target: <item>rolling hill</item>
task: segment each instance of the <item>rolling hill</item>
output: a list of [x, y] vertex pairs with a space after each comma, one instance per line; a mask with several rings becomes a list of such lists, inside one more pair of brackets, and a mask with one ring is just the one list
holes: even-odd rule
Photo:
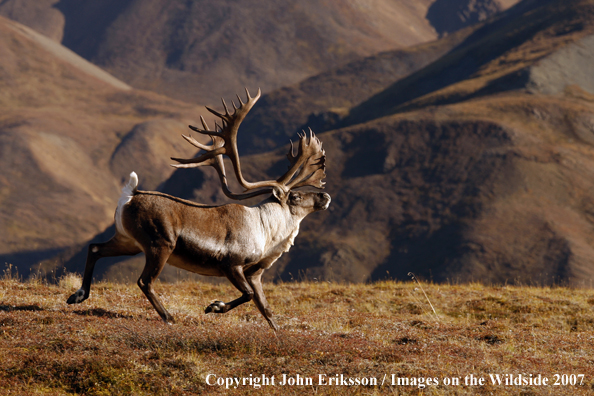
[[[523, 283], [588, 285], [594, 274], [593, 225], [590, 213], [593, 175], [592, 122], [594, 92], [588, 71], [591, 65], [594, 4], [588, 1], [558, 2], [538, 2], [524, 1], [478, 29], [452, 51], [426, 67], [402, 79], [352, 109], [342, 123], [347, 126], [323, 136], [327, 147], [339, 146], [340, 159], [330, 162], [341, 176], [332, 185], [336, 213], [312, 227], [307, 258], [313, 275], [351, 280], [391, 277], [404, 278], [409, 271], [440, 281], [518, 282]], [[343, 233], [331, 240], [350, 241], [328, 253], [329, 242], [320, 243], [334, 229]], [[326, 225], [335, 214], [338, 224]], [[320, 245], [319, 254], [310, 255]]]
[[[590, 285], [594, 274], [594, 212], [591, 195], [594, 190], [594, 86], [589, 70], [594, 52], [594, 2], [589, 0], [555, 1], [525, 0], [501, 13], [432, 42], [357, 59], [263, 96], [240, 133], [244, 158], [246, 178], [253, 180], [278, 176], [284, 171], [287, 138], [303, 125], [312, 124], [324, 142], [328, 158], [327, 189], [334, 199], [329, 211], [308, 217], [293, 249], [278, 262], [268, 274], [269, 279], [288, 280], [304, 277], [335, 281], [359, 282], [390, 278], [406, 279], [408, 271], [438, 282], [464, 282]], [[198, 116], [196, 108], [149, 92], [114, 86], [87, 73], [78, 81], [74, 72], [62, 72], [62, 59], [52, 68], [30, 61], [30, 66], [13, 70], [51, 73], [23, 93], [7, 98], [17, 116], [1, 124], [6, 147], [18, 148], [6, 152], [10, 178], [39, 173], [41, 180], [30, 184], [5, 183], [9, 204], [4, 213], [18, 212], [19, 218], [36, 220], [45, 233], [60, 235], [61, 256], [45, 262], [42, 269], [49, 272], [63, 264], [70, 271], [81, 271], [84, 264], [84, 238], [107, 239], [112, 231], [108, 227], [118, 187], [130, 167], [142, 167], [143, 186], [206, 203], [225, 202], [213, 171], [183, 170], [170, 173], [165, 160], [171, 152], [190, 150], [169, 137], [184, 129], [180, 120]], [[135, 279], [142, 264], [142, 256], [116, 265], [105, 264], [96, 276], [112, 279]], [[104, 199], [90, 208], [62, 205], [88, 174], [100, 174], [80, 196]], [[18, 200], [11, 185], [34, 197], [35, 207], [48, 207], [38, 221], [34, 210]], [[41, 114], [57, 118], [63, 124], [29, 121], [27, 133], [11, 131], [17, 120], [35, 120]], [[38, 133], [39, 125], [57, 124], [71, 141]], [[13, 224], [14, 243], [51, 240], [31, 237]], [[28, 44], [10, 47], [9, 39], [5, 46], [25, 60], [39, 51], [26, 51]], [[36, 91], [59, 76], [67, 81]], [[69, 114], [61, 116], [49, 103], [58, 103]], [[38, 148], [61, 147], [51, 157]], [[74, 234], [74, 227], [82, 221], [88, 228]], [[89, 81], [100, 86], [78, 89]], [[60, 94], [71, 83], [77, 90]], [[32, 143], [19, 143], [25, 133]], [[23, 90], [33, 77], [23, 78]], [[34, 118], [17, 111], [34, 111]], [[71, 212], [80, 216], [67, 223]], [[7, 88], [15, 79], [4, 78]], [[114, 114], [107, 121], [99, 115]], [[175, 280], [172, 271], [164, 279]], [[54, 95], [46, 102], [43, 93]], [[82, 121], [86, 128], [74, 128]]]
[[254, 153], [266, 151], [285, 145], [288, 140], [303, 129], [310, 127], [318, 133], [336, 128], [352, 107], [380, 92], [393, 83], [423, 68], [449, 52], [464, 40], [472, 32], [473, 28], [467, 28], [443, 39], [406, 48], [382, 52], [329, 70], [290, 86], [265, 94], [242, 125], [242, 134], [237, 137], [244, 153]]
[[[110, 224], [120, 188], [120, 178], [133, 169], [124, 170], [126, 161], [140, 162], [151, 171], [152, 182], [146, 177], [147, 187], [155, 187], [170, 175], [172, 169], [166, 164], [161, 164], [161, 158], [178, 152], [191, 153], [184, 143], [171, 141], [186, 129], [186, 120], [196, 116], [196, 107], [149, 92], [136, 90], [90, 63], [54, 41], [20, 24], [0, 16], [0, 168], [2, 172], [0, 179], [0, 261], [18, 264], [23, 274], [29, 274], [28, 265], [65, 247], [85, 241]], [[152, 152], [142, 146], [142, 141], [154, 148]]]
[[[524, 1], [476, 27], [453, 48], [440, 57], [350, 108], [331, 130], [320, 135], [328, 154], [327, 191], [334, 197], [330, 210], [307, 218], [294, 248], [273, 267], [270, 278], [288, 280], [301, 277], [354, 282], [391, 278], [405, 279], [408, 271], [438, 282], [463, 282], [479, 280], [486, 283], [563, 284], [586, 287], [594, 276], [594, 223], [592, 199], [594, 188], [594, 97], [588, 74], [592, 50], [594, 4], [590, 1]], [[190, 174], [180, 169], [162, 187], [164, 191], [205, 202], [218, 201], [216, 177], [210, 172]], [[245, 157], [246, 173], [254, 180], [282, 174], [284, 149]], [[284, 113], [268, 111], [271, 124]]]
[[451, 6], [442, 0], [425, 0], [419, 1], [357, 0], [291, 1], [275, 2], [256, 0], [238, 2], [229, 0], [220, 1], [112, 0], [85, 2], [74, 0], [5, 0], [0, 3], [0, 13], [55, 39], [86, 59], [98, 65], [132, 86], [157, 92], [176, 98], [197, 103], [217, 103], [220, 96], [231, 97], [240, 86], [260, 87], [266, 92], [295, 83], [348, 62], [383, 51], [407, 47], [437, 38], [436, 26], [449, 24], [438, 32], [449, 34], [476, 21], [480, 21], [512, 5], [518, 0], [462, 0]]

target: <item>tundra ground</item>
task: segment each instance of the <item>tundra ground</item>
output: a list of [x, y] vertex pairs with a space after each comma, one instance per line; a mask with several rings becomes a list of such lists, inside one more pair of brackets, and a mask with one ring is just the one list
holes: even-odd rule
[[[251, 302], [224, 315], [203, 314], [203, 308], [216, 299], [228, 301], [239, 296], [233, 286], [190, 282], [158, 284], [156, 288], [177, 324], [165, 326], [136, 285], [95, 283], [88, 300], [79, 305], [66, 306], [66, 298], [80, 286], [78, 277], [64, 277], [56, 286], [38, 281], [24, 282], [7, 274], [0, 282], [0, 393], [6, 395], [127, 395], [239, 394], [253, 392], [263, 394], [422, 394], [585, 395], [594, 392], [594, 294], [591, 289], [550, 288], [506, 286], [422, 284], [387, 281], [370, 284], [339, 284], [323, 282], [268, 284], [264, 287], [281, 329], [275, 336]], [[548, 385], [513, 385], [521, 373], [525, 379], [548, 378]], [[283, 374], [292, 379], [312, 380], [312, 385], [282, 385]], [[246, 385], [208, 385], [228, 378], [246, 379]], [[256, 378], [275, 377], [275, 384], [257, 387]], [[371, 381], [375, 378], [379, 385], [344, 385], [350, 380]], [[490, 375], [499, 374], [503, 384], [493, 386]], [[472, 374], [478, 385], [466, 384]]]

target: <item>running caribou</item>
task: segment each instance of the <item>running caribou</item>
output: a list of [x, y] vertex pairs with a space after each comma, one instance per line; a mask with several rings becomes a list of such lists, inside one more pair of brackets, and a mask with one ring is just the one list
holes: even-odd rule
[[[320, 141], [311, 130], [300, 135], [296, 154], [292, 142], [287, 157], [290, 163], [288, 171], [277, 180], [247, 182], [242, 175], [237, 145], [237, 134], [239, 126], [261, 95], [260, 91], [252, 98], [246, 88], [247, 100], [245, 104], [238, 94], [239, 105], [234, 104], [231, 113], [223, 99], [224, 113], [206, 108], [221, 120], [221, 125], [216, 124], [212, 131], [201, 116], [202, 128], [188, 126], [198, 133], [210, 136], [212, 145], [204, 145], [192, 137], [183, 135], [187, 142], [204, 151], [201, 155], [190, 159], [173, 158], [176, 169], [209, 165], [215, 168], [219, 176], [223, 191], [229, 198], [241, 200], [260, 195], [270, 195], [256, 206], [233, 204], [218, 206], [203, 205], [158, 192], [137, 190], [138, 176], [132, 171], [128, 184], [124, 187], [115, 212], [116, 233], [108, 242], [89, 245], [82, 287], [68, 298], [67, 304], [81, 303], [89, 297], [94, 267], [98, 259], [105, 257], [146, 253], [146, 263], [137, 283], [164, 322], [171, 324], [175, 321], [165, 308], [153, 289], [153, 285], [166, 263], [201, 275], [225, 277], [241, 292], [241, 296], [229, 302], [215, 301], [206, 307], [205, 313], [225, 313], [251, 299], [274, 331], [279, 330], [262, 289], [261, 277], [264, 271], [292, 246], [302, 220], [310, 213], [327, 209], [332, 198], [325, 193], [295, 191], [297, 188], [311, 186], [320, 189], [324, 188], [325, 168], [325, 152]], [[228, 186], [223, 159], [224, 154], [230, 159], [236, 178], [245, 191], [241, 193], [233, 193]]]

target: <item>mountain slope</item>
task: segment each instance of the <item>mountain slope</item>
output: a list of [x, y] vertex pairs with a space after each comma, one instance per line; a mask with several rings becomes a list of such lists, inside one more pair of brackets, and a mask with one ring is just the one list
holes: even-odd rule
[[297, 84], [279, 89], [263, 96], [242, 125], [242, 134], [238, 137], [243, 153], [260, 152], [273, 149], [283, 145], [298, 132], [305, 128], [310, 127], [317, 133], [335, 128], [348, 113], [350, 108], [380, 92], [393, 83], [419, 70], [442, 57], [458, 45], [474, 31], [471, 27], [451, 35], [443, 39], [403, 49], [382, 52], [338, 67], [304, 80]]
[[[0, 17], [0, 105], [3, 111], [0, 116], [0, 232], [3, 237], [0, 243], [0, 259], [18, 265], [27, 275], [29, 266], [38, 259], [59, 249], [87, 240], [110, 223], [120, 190], [120, 175], [110, 170], [110, 158], [117, 147], [125, 143], [122, 139], [137, 125], [159, 119], [173, 119], [184, 120], [194, 116], [195, 107], [154, 94], [135, 90], [51, 40], [15, 22]], [[147, 168], [155, 167], [165, 180], [171, 172], [167, 166], [154, 161], [136, 150], [138, 154], [129, 156], [128, 173], [135, 168], [134, 162], [142, 160]], [[188, 155], [192, 152], [182, 140], [177, 147], [174, 143], [159, 146], [168, 155], [182, 152]], [[163, 130], [155, 135], [174, 133], [176, 137], [187, 128], [178, 121], [175, 131]], [[157, 139], [147, 134], [146, 139]], [[154, 180], [155, 185], [163, 180]]]
[[0, 15], [13, 20], [31, 28], [57, 42], [61, 42], [64, 34], [65, 17], [63, 13], [54, 6], [61, 0], [5, 0], [0, 2]]
[[[272, 279], [289, 280], [303, 276], [325, 280], [361, 282], [389, 277], [404, 279], [409, 272], [434, 281], [480, 281], [488, 283], [559, 284], [589, 286], [594, 273], [594, 207], [591, 200], [594, 187], [594, 103], [589, 76], [594, 18], [592, 1], [527, 1], [468, 31], [469, 35], [443, 46], [439, 42], [428, 44], [428, 58], [406, 51], [397, 53], [404, 59], [413, 59], [409, 67], [402, 67], [385, 53], [338, 69], [319, 79], [318, 106], [331, 114], [333, 101], [339, 104], [338, 115], [349, 114], [328, 127], [334, 129], [320, 134], [327, 154], [327, 190], [334, 199], [328, 211], [313, 214], [304, 221], [295, 246], [266, 275]], [[214, 170], [178, 170], [159, 187], [162, 191], [201, 202], [225, 202]], [[103, 161], [110, 171], [124, 178], [128, 158], [138, 151], [134, 147], [154, 148], [141, 137], [151, 137], [144, 127], [129, 128], [128, 139], [115, 139]], [[285, 148], [242, 158], [247, 180], [267, 179], [282, 174], [287, 165]], [[285, 121], [286, 114], [268, 110], [268, 125], [296, 126], [312, 108], [301, 104], [305, 88], [317, 89], [313, 79], [286, 90], [294, 93], [298, 117]], [[106, 265], [98, 276], [135, 279], [142, 264], [142, 256], [116, 265]], [[349, 91], [339, 83], [348, 81], [335, 71], [345, 70], [345, 76], [369, 77], [371, 89], [354, 83], [365, 102], [343, 102], [342, 95], [332, 93]], [[81, 271], [84, 264], [84, 247], [62, 257], [70, 271]], [[108, 238], [110, 229], [98, 229], [97, 238]]]
[[[311, 278], [357, 282], [392, 277], [406, 279], [408, 272], [437, 281], [474, 281], [502, 283], [589, 285], [594, 273], [594, 221], [591, 195], [594, 190], [594, 96], [588, 92], [589, 83], [558, 86], [559, 77], [541, 70], [559, 72], [559, 60], [577, 52], [586, 60], [593, 54], [588, 40], [593, 28], [592, 1], [554, 2], [525, 1], [475, 31], [453, 51], [350, 110], [350, 125], [320, 135], [327, 153], [327, 190], [334, 199], [328, 211], [307, 217], [293, 249], [272, 268], [269, 277], [286, 280], [305, 275]], [[218, 198], [215, 171], [185, 176], [178, 170], [163, 188], [206, 203]], [[278, 176], [285, 166], [284, 150], [245, 157], [246, 178], [254, 180]], [[551, 79], [515, 79], [523, 69], [532, 71], [527, 75], [550, 75]], [[572, 75], [588, 74], [589, 62], [576, 62]], [[403, 87], [419, 89], [409, 94]], [[427, 81], [427, 86], [412, 84]], [[468, 69], [470, 59], [477, 61]], [[482, 50], [488, 46], [496, 52]]]
[[384, 50], [406, 47], [435, 39], [437, 32], [450, 34], [476, 21], [481, 21], [513, 4], [518, 0], [459, 0], [453, 5], [441, 0], [410, 1], [362, 0], [287, 1], [274, 3], [258, 0], [240, 2], [220, 1], [106, 0], [98, 2], [83, 2], [76, 0], [5, 0], [0, 3], [0, 14], [27, 25], [55, 39], [85, 58], [99, 65], [133, 86], [153, 90], [181, 99], [204, 103], [218, 101], [219, 96], [231, 96], [240, 86], [259, 86], [266, 92], [289, 85], [352, 60]]
[[[587, 286], [594, 275], [594, 220], [591, 215], [591, 193], [594, 189], [594, 166], [593, 133], [594, 97], [588, 71], [591, 65], [594, 3], [590, 1], [556, 2], [537, 2], [525, 1], [476, 30], [455, 50], [353, 109], [347, 119], [353, 126], [329, 134], [340, 143], [353, 141], [352, 156], [342, 169], [338, 196], [347, 196], [339, 229], [348, 234], [332, 239], [357, 241], [337, 250], [336, 257], [321, 253], [311, 272], [326, 276], [337, 276], [333, 269], [341, 268], [339, 279], [351, 268], [359, 268], [359, 273], [349, 280], [364, 276], [375, 280], [389, 275], [403, 279], [409, 271], [441, 281], [517, 282], [539, 284], [569, 283], [575, 286]], [[320, 224], [312, 229], [314, 245], [331, 230]], [[375, 230], [379, 235], [369, 236], [357, 230]], [[364, 184], [351, 189], [341, 186], [352, 182]], [[372, 272], [361, 270], [361, 263]]]
[[[219, 96], [231, 96], [241, 86], [259, 86], [265, 91], [292, 83], [360, 56], [397, 46], [404, 46], [432, 39], [436, 34], [423, 17], [428, 1], [416, 2], [410, 7], [382, 0], [363, 2], [322, 1], [289, 1], [274, 3], [263, 1], [240, 2], [224, 1], [213, 2], [199, 1], [194, 2], [154, 0], [149, 2], [132, 0], [104, 30], [103, 39], [95, 46], [89, 47], [84, 39], [72, 41], [65, 35], [64, 44], [134, 86], [152, 90], [185, 100], [218, 101]], [[66, 15], [66, 21], [82, 25], [83, 21], [68, 17], [69, 13], [87, 14], [86, 6], [67, 3], [62, 9]], [[73, 31], [80, 32], [84, 30], [73, 26]]]
[[485, 0], [481, 1], [457, 0], [435, 0], [429, 7], [427, 11], [426, 17], [430, 22], [440, 36], [450, 34], [465, 27], [473, 25], [486, 20], [490, 17], [517, 2], [515, 1]]
[[434, 105], [453, 103], [479, 96], [508, 90], [521, 89], [528, 83], [529, 70], [542, 60], [568, 44], [574, 43], [594, 33], [594, 28], [591, 22], [594, 12], [594, 7], [590, 1], [524, 1], [495, 17], [494, 20], [477, 30], [455, 49], [438, 61], [401, 80], [353, 108], [344, 124], [358, 123], [406, 110]]

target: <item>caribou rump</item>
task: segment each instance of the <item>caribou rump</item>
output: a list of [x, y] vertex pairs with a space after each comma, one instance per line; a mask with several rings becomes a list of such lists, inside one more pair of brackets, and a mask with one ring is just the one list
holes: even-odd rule
[[[288, 154], [289, 170], [277, 180], [247, 182], [242, 175], [237, 146], [237, 133], [240, 124], [261, 95], [260, 91], [252, 98], [246, 88], [247, 100], [245, 104], [238, 95], [238, 106], [233, 102], [232, 114], [223, 99], [224, 114], [206, 107], [222, 121], [222, 127], [216, 123], [212, 131], [201, 116], [202, 129], [189, 125], [192, 130], [211, 137], [212, 145], [205, 145], [190, 136], [181, 135], [190, 143], [205, 152], [192, 159], [173, 158], [178, 169], [209, 165], [215, 168], [219, 176], [224, 194], [233, 199], [241, 200], [265, 194], [270, 196], [255, 206], [232, 204], [217, 206], [203, 205], [158, 192], [141, 191], [137, 189], [138, 177], [133, 171], [128, 183], [123, 189], [115, 214], [116, 233], [108, 242], [90, 244], [81, 288], [68, 298], [67, 304], [81, 303], [88, 298], [95, 264], [100, 258], [105, 257], [145, 253], [146, 263], [137, 284], [166, 324], [174, 323], [173, 318], [165, 308], [154, 290], [153, 285], [166, 263], [201, 275], [225, 277], [242, 293], [240, 297], [229, 302], [215, 301], [206, 307], [205, 313], [225, 313], [251, 299], [274, 331], [279, 330], [262, 289], [261, 274], [292, 246], [302, 220], [310, 213], [328, 208], [331, 200], [329, 194], [294, 190], [301, 187], [311, 186], [320, 189], [324, 188], [325, 168], [325, 152], [320, 141], [311, 130], [300, 135], [296, 155], [292, 144]], [[234, 193], [229, 189], [223, 161], [223, 154], [230, 158], [238, 183], [246, 190], [242, 193]]]

